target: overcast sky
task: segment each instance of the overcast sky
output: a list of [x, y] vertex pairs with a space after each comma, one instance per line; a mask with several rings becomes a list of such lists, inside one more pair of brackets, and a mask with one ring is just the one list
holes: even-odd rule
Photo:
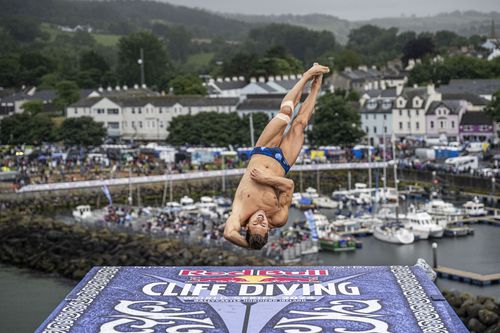
[[235, 13], [254, 14], [285, 14], [289, 13], [296, 14], [324, 13], [351, 20], [360, 20], [373, 18], [409, 15], [425, 16], [445, 12], [449, 12], [457, 10], [476, 10], [484, 12], [500, 11], [500, 0], [397, 0], [293, 0], [159, 0], [174, 4], [207, 9], [214, 11]]

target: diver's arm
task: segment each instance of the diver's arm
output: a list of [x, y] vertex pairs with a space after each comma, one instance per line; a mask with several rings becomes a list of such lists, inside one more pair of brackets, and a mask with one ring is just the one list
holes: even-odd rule
[[244, 248], [248, 248], [249, 246], [248, 242], [245, 239], [240, 233], [241, 225], [238, 211], [233, 209], [233, 211], [227, 220], [225, 226], [223, 235], [225, 239], [236, 245]]
[[250, 176], [252, 180], [256, 181], [258, 183], [270, 186], [276, 189], [281, 192], [287, 192], [292, 191], [293, 194], [294, 183], [293, 180], [287, 178], [276, 176], [269, 176], [264, 174], [261, 170], [257, 168], [253, 168], [250, 172]]

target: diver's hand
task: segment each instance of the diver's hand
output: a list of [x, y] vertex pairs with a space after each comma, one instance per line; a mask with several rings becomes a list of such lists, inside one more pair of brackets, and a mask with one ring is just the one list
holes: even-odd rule
[[304, 77], [305, 76], [309, 79], [311, 79], [317, 76], [329, 73], [331, 71], [330, 70], [327, 66], [323, 66], [316, 63], [311, 67], [311, 68], [304, 73]]
[[251, 179], [257, 182], [263, 182], [266, 178], [265, 174], [261, 170], [257, 168], [253, 168], [250, 172], [250, 175]]

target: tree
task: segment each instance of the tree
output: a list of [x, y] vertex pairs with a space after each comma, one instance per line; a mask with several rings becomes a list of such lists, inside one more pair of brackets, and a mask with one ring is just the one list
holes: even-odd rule
[[[216, 146], [225, 146], [229, 145], [242, 146], [246, 146], [250, 145], [249, 115], [241, 118], [235, 113], [228, 114], [212, 112], [204, 112], [193, 116], [189, 115], [180, 116], [173, 118], [168, 127], [169, 134], [167, 140], [170, 144], [177, 145], [188, 144], [193, 145]], [[255, 138], [258, 138], [265, 126], [269, 122], [269, 118], [264, 113], [257, 113], [253, 115], [253, 119], [255, 134]]]
[[42, 112], [43, 108], [43, 102], [38, 100], [32, 100], [34, 101], [29, 101], [24, 103], [22, 106], [23, 112], [28, 113], [33, 116]]
[[62, 81], [57, 84], [56, 88], [57, 92], [57, 97], [55, 103], [62, 108], [66, 108], [69, 105], [78, 101], [80, 97], [80, 93], [78, 85], [72, 81]]
[[15, 39], [21, 42], [31, 42], [38, 37], [43, 37], [40, 28], [40, 22], [34, 20], [29, 18], [17, 17], [2, 17], [1, 23], [0, 23], [9, 34]]
[[26, 52], [22, 52], [19, 58], [20, 70], [19, 79], [22, 84], [29, 85], [37, 85], [40, 81], [41, 77], [55, 70], [55, 66], [51, 59], [50, 59], [38, 52], [28, 52], [24, 51]]
[[143, 49], [144, 57], [144, 61], [145, 83], [149, 85], [154, 85], [159, 87], [163, 87], [167, 81], [167, 75], [170, 65], [167, 53], [161, 41], [154, 35], [150, 32], [142, 31], [120, 38], [118, 45], [118, 56], [119, 60], [117, 73], [122, 81], [131, 86], [141, 82], [141, 78], [140, 65], [137, 63], [140, 58], [140, 50]]
[[431, 37], [425, 36], [419, 36], [419, 37], [406, 43], [406, 44], [403, 48], [403, 55], [402, 60], [406, 65], [410, 59], [420, 59], [427, 55], [432, 55], [435, 50], [435, 46], [433, 41]]
[[58, 132], [60, 141], [61, 139], [67, 145], [97, 146], [102, 144], [107, 134], [107, 132], [102, 123], [95, 122], [92, 117], [84, 116], [77, 118], [66, 118], [61, 125]]
[[485, 111], [497, 122], [500, 122], [500, 90], [497, 90], [495, 94], [493, 96], [492, 100], [487, 106]]
[[360, 128], [360, 114], [342, 97], [331, 93], [327, 93], [318, 100], [317, 107], [312, 120], [312, 130], [308, 132], [308, 137], [311, 143], [315, 145], [350, 145], [355, 144], [358, 140], [364, 136], [364, 132]]
[[80, 69], [83, 71], [93, 70], [93, 69], [97, 70], [101, 73], [107, 72], [110, 68], [108, 64], [104, 58], [94, 50], [90, 50], [82, 53], [80, 59]]
[[335, 55], [333, 60], [334, 62], [334, 68], [338, 70], [344, 70], [346, 66], [347, 67], [356, 68], [362, 64], [362, 58], [357, 52], [347, 48], [344, 48], [344, 49]]
[[23, 112], [25, 113], [15, 114], [2, 119], [0, 122], [1, 133], [0, 131], [0, 142], [3, 144], [31, 144], [36, 145], [45, 142], [50, 142], [54, 140], [55, 136], [55, 128], [50, 116], [39, 114], [34, 115], [29, 112]]
[[172, 88], [175, 95], [207, 95], [207, 89], [203, 85], [201, 80], [197, 77], [193, 75], [182, 75], [176, 77], [168, 83], [171, 88]]

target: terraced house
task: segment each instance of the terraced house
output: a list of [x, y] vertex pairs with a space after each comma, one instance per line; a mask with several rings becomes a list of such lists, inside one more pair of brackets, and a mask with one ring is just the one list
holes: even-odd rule
[[239, 99], [233, 98], [182, 97], [158, 96], [155, 97], [121, 98], [115, 97], [100, 97], [83, 99], [69, 106], [66, 110], [66, 117], [71, 118], [89, 116], [98, 122], [102, 122], [107, 129], [110, 137], [143, 141], [155, 141], [164, 140], [168, 135], [168, 127], [173, 118], [182, 115], [195, 115], [201, 112], [213, 112], [224, 113], [235, 112]]

